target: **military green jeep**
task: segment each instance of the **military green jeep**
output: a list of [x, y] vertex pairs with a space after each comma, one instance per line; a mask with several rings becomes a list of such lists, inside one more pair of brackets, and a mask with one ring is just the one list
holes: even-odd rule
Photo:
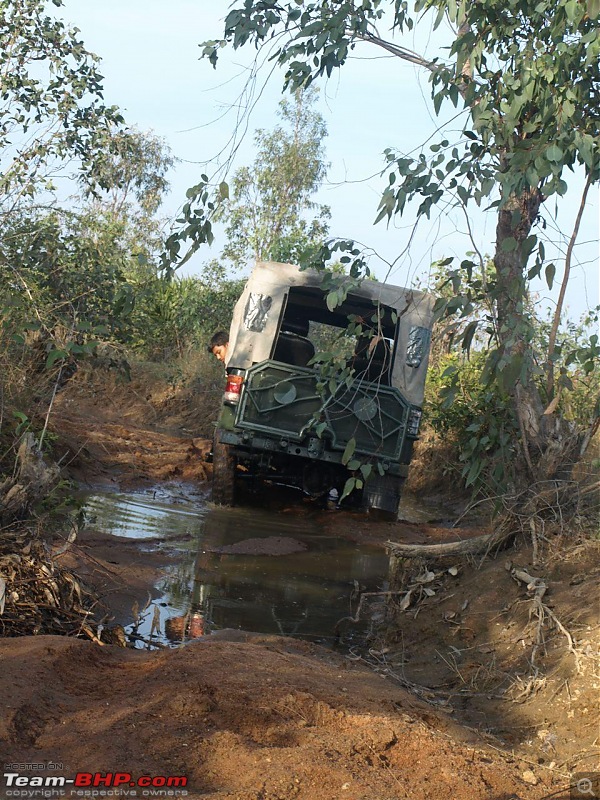
[[[234, 310], [226, 365], [227, 381], [213, 447], [213, 501], [231, 506], [241, 481], [270, 482], [294, 486], [313, 496], [342, 497], [348, 484], [356, 487], [347, 499], [364, 507], [396, 514], [413, 447], [418, 436], [433, 317], [433, 297], [422, 292], [366, 280], [358, 286], [348, 280], [339, 293], [342, 303], [335, 305], [321, 273], [274, 262], [257, 263]], [[336, 355], [337, 368], [326, 372], [332, 353]]]

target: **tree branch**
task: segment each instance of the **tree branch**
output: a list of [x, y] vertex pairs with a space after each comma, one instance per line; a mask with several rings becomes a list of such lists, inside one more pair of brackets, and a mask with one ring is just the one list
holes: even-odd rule
[[572, 256], [574, 247], [579, 231], [581, 221], [585, 207], [588, 192], [592, 182], [592, 175], [590, 171], [587, 178], [572, 234], [568, 246], [565, 258], [565, 268], [559, 296], [553, 318], [549, 339], [547, 357], [547, 397], [552, 400], [554, 392], [554, 368], [552, 362], [552, 357], [555, 351], [556, 341], [566, 290], [570, 275]]
[[356, 34], [356, 38], [363, 41], [375, 44], [393, 55], [416, 65], [426, 68], [433, 72], [437, 71], [440, 66], [438, 63], [427, 60], [415, 52], [391, 43], [370, 32], [369, 34]]

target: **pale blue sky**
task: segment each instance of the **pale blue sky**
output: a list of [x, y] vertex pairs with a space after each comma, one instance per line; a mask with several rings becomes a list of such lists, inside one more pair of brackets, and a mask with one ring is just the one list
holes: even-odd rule
[[[198, 181], [201, 171], [213, 175], [219, 165], [213, 160], [223, 149], [222, 164], [230, 153], [230, 140], [236, 125], [236, 107], [255, 51], [224, 51], [216, 72], [207, 61], [200, 61], [199, 42], [220, 36], [230, 0], [73, 0], [66, 0], [63, 17], [79, 28], [87, 47], [102, 57], [106, 101], [122, 106], [128, 123], [163, 136], [181, 161], [171, 176], [171, 190], [162, 211], [171, 217], [185, 201], [185, 190]], [[464, 220], [457, 211], [420, 224], [407, 252], [412, 219], [397, 220], [388, 230], [384, 224], [372, 225], [384, 179], [377, 176], [383, 165], [383, 149], [392, 146], [409, 153], [434, 133], [441, 120], [433, 117], [426, 74], [365, 44], [339, 73], [322, 86], [320, 108], [330, 132], [325, 145], [330, 166], [327, 182], [317, 199], [332, 208], [331, 235], [354, 239], [379, 251], [384, 260], [371, 261], [378, 278], [386, 277], [387, 262], [396, 262], [388, 280], [408, 286], [417, 275], [426, 274], [431, 261], [453, 254], [460, 258], [472, 248], [465, 234]], [[570, 317], [576, 317], [598, 301], [598, 256], [599, 196], [596, 190], [589, 205], [580, 236], [577, 254], [580, 264], [575, 267], [568, 295]], [[281, 97], [282, 73], [276, 71], [263, 90], [259, 90], [270, 68], [268, 64], [259, 74], [254, 107], [233, 162], [234, 168], [253, 161], [253, 130], [274, 127], [276, 107]], [[493, 251], [495, 220], [493, 214], [475, 216], [473, 223], [478, 246], [485, 254]], [[560, 228], [569, 236], [583, 181], [576, 179], [566, 201], [560, 204]], [[428, 56], [440, 55], [438, 39], [420, 27], [418, 36], [402, 43]], [[217, 241], [191, 263], [193, 272], [202, 262], [218, 255], [222, 245], [217, 230]], [[558, 240], [550, 224], [545, 234]], [[548, 296], [542, 283], [534, 288]], [[461, 124], [449, 124], [449, 132]], [[559, 263], [557, 279], [563, 274]], [[546, 216], [555, 210], [547, 207]]]

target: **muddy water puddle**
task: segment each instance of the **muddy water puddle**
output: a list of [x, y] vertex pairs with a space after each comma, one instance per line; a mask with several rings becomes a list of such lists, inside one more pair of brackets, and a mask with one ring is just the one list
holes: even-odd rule
[[[336, 622], [356, 612], [356, 587], [369, 591], [384, 590], [388, 563], [386, 555], [380, 548], [343, 540], [324, 533], [310, 516], [294, 514], [293, 508], [285, 513], [256, 508], [210, 508], [202, 497], [190, 497], [184, 493], [152, 492], [140, 494], [94, 494], [87, 499], [86, 515], [95, 529], [138, 541], [141, 549], [159, 550], [168, 555], [169, 564], [153, 590], [158, 596], [140, 614], [139, 622], [126, 630], [130, 636], [175, 645], [224, 628], [300, 637], [326, 644], [334, 644]], [[346, 641], [361, 634], [361, 627], [345, 623], [340, 628]]]

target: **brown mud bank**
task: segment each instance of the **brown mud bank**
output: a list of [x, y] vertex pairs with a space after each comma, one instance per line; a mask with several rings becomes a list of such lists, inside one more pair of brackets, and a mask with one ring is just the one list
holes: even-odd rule
[[118, 381], [112, 373], [91, 374], [86, 372], [78, 373], [57, 397], [50, 427], [58, 437], [62, 461], [71, 477], [81, 484], [96, 487], [143, 487], [162, 481], [186, 481], [202, 483], [210, 476], [210, 466], [205, 462], [212, 445], [212, 425], [214, 400], [220, 396], [220, 390], [211, 384], [201, 389], [194, 385], [176, 387], [137, 368], [130, 382]]
[[[552, 784], [503, 755], [483, 747], [474, 736], [389, 681], [334, 654], [300, 641], [235, 633], [231, 642], [226, 632], [178, 650], [148, 653], [53, 637], [39, 637], [1, 642], [3, 670], [0, 674], [0, 746], [4, 763], [60, 763], [68, 777], [78, 772], [126, 772], [134, 775], [187, 776], [191, 798], [228, 798], [238, 800], [428, 800], [451, 797], [455, 800], [538, 800], [566, 786], [565, 781]], [[553, 796], [567, 799], [568, 789]]]

